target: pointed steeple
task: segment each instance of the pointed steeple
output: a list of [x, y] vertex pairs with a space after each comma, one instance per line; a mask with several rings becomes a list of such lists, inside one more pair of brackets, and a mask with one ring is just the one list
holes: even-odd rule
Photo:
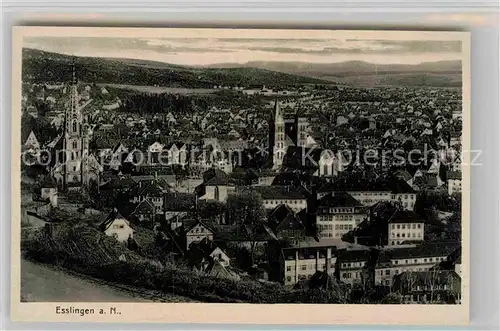
[[274, 111], [273, 113], [274, 117], [274, 121], [277, 122], [282, 122], [283, 120], [283, 116], [278, 98], [279, 97], [276, 97], [275, 102]]
[[77, 84], [76, 71], [76, 61], [75, 57], [72, 57], [72, 79], [71, 83], [72, 85], [76, 85]]

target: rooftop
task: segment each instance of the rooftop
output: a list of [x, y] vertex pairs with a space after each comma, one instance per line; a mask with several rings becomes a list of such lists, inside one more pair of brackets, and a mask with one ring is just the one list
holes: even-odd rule
[[425, 223], [424, 219], [414, 212], [413, 211], [405, 210], [396, 210], [392, 216], [390, 218], [388, 222], [391, 223]]
[[291, 186], [257, 186], [255, 188], [256, 192], [260, 194], [263, 199], [304, 199], [306, 198], [302, 191], [295, 187]]
[[325, 196], [318, 201], [318, 206], [321, 207], [358, 207], [362, 206], [360, 202], [344, 191], [339, 193], [331, 194]]

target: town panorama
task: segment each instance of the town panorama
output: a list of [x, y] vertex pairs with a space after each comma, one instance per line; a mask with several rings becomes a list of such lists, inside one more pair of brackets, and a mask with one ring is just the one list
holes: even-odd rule
[[22, 55], [21, 176], [21, 297], [23, 301], [220, 302], [224, 303], [461, 304], [461, 269], [462, 97], [460, 60], [401, 65], [376, 65], [361, 61], [309, 65], [264, 63], [197, 65], [180, 65], [140, 59], [80, 56], [25, 47]]

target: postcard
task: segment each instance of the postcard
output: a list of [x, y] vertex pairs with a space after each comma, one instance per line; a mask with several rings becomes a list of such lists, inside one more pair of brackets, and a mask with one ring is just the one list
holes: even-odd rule
[[467, 32], [222, 29], [30, 27], [13, 28], [12, 276], [11, 311], [14, 321], [293, 324], [344, 324], [461, 325], [469, 323], [470, 91], [470, 36]]

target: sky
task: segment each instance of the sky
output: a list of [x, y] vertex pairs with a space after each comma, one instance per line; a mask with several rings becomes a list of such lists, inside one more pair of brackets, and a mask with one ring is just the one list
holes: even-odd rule
[[347, 39], [280, 39], [200, 38], [132, 38], [98, 37], [24, 37], [24, 47], [65, 54], [80, 56], [125, 58], [158, 61], [181, 65], [205, 65], [225, 63], [245, 63], [255, 61], [299, 62], [322, 63], [332, 63], [357, 60], [380, 64], [417, 64], [423, 62], [458, 60], [462, 58], [460, 41], [448, 41], [430, 40], [426, 41]]

